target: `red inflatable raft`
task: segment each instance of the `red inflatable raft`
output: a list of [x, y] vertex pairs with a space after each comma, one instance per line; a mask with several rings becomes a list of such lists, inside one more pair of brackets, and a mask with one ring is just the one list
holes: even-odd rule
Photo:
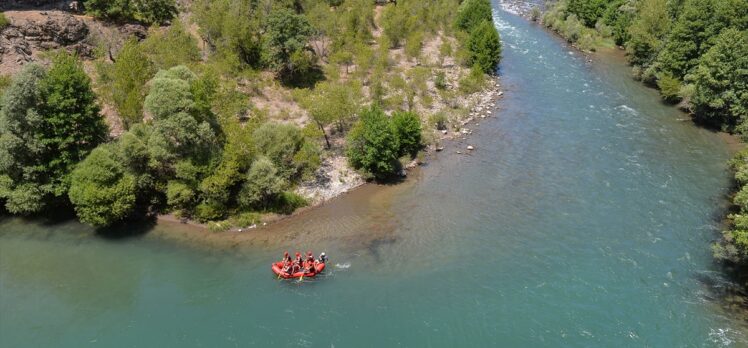
[[294, 273], [283, 272], [283, 262], [277, 262], [272, 264], [272, 270], [278, 277], [286, 279], [293, 278], [309, 277], [313, 277], [322, 272], [325, 267], [325, 263], [316, 263], [310, 272], [305, 273], [302, 271]]

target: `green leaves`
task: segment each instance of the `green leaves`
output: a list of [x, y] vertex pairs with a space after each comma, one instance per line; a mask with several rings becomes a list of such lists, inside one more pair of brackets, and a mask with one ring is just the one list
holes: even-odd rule
[[96, 17], [119, 21], [125, 21], [138, 20], [150, 24], [163, 24], [175, 17], [178, 11], [174, 0], [84, 0], [84, 6], [88, 13]]
[[470, 54], [468, 64], [471, 65], [477, 64], [485, 73], [492, 74], [495, 70], [500, 61], [502, 48], [498, 32], [492, 22], [488, 21], [484, 21], [475, 28], [471, 33], [467, 44]]
[[4, 199], [6, 207], [11, 213], [28, 214], [40, 212], [49, 202], [65, 204], [70, 183], [70, 174], [75, 164], [81, 160], [95, 147], [106, 139], [108, 130], [101, 117], [88, 77], [75, 57], [65, 54], [53, 57], [53, 63], [48, 72], [36, 65], [29, 66], [17, 77], [5, 93], [0, 114], [0, 175], [3, 179], [3, 188], [0, 192], [0, 199]]
[[421, 129], [421, 125], [419, 116], [411, 112], [395, 112], [392, 116], [391, 122], [400, 147], [398, 155], [401, 156], [408, 155], [413, 156], [422, 148]]
[[136, 196], [136, 186], [135, 177], [127, 172], [112, 146], [106, 145], [97, 148], [74, 170], [72, 177], [72, 183], [69, 195], [80, 221], [96, 226], [106, 226], [121, 220], [130, 215], [135, 208]]
[[456, 25], [461, 29], [470, 32], [476, 27], [486, 21], [491, 22], [493, 21], [492, 14], [492, 9], [489, 0], [465, 0], [460, 6], [457, 17]]
[[398, 139], [393, 126], [388, 118], [380, 108], [372, 107], [361, 112], [359, 120], [350, 132], [348, 136], [347, 155], [351, 164], [354, 168], [361, 169], [379, 179], [384, 179], [394, 174], [397, 167], [400, 150]]
[[716, 42], [701, 58], [693, 76], [695, 92], [691, 101], [695, 109], [697, 117], [703, 120], [724, 124], [728, 127], [736, 127], [744, 136], [748, 130], [745, 122], [748, 121], [748, 32], [734, 29], [727, 29], [716, 38]]

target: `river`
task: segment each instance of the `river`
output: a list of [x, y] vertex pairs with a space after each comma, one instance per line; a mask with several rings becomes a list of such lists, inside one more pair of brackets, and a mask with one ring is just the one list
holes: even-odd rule
[[[615, 58], [592, 63], [537, 26], [498, 9], [495, 19], [505, 45], [500, 77], [506, 93], [493, 117], [481, 121], [471, 139], [454, 146], [474, 145], [477, 149], [467, 156], [448, 148], [403, 185], [367, 186], [329, 204], [254, 232], [254, 242], [219, 245], [196, 238], [171, 237], [189, 227], [163, 224], [142, 235], [128, 238], [92, 236], [90, 229], [73, 222], [32, 222], [8, 217], [0, 221], [0, 347], [215, 347], [272, 346], [333, 347], [578, 346], [746, 346], [745, 324], [724, 310], [716, 290], [726, 282], [711, 257], [710, 243], [716, 238], [730, 182], [725, 164], [732, 153], [724, 137], [678, 120], [686, 116], [660, 103], [655, 93], [630, 79], [627, 67]], [[268, 267], [285, 250], [297, 247], [325, 250], [333, 259], [326, 275], [314, 280], [278, 281]]]

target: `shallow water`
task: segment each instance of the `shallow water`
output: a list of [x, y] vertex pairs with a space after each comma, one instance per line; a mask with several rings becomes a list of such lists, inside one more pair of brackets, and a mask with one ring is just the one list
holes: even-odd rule
[[[92, 238], [88, 229], [75, 223], [40, 224], [13, 219], [0, 220], [0, 347], [161, 346], [208, 347], [267, 346], [433, 346], [613, 346], [746, 346], [745, 325], [724, 313], [711, 288], [725, 283], [710, 255], [709, 243], [716, 238], [729, 182], [725, 164], [731, 153], [723, 137], [678, 120], [685, 116], [659, 102], [654, 93], [628, 78], [628, 68], [614, 60], [591, 64], [543, 30], [501, 10], [495, 19], [505, 45], [501, 73], [505, 96], [493, 118], [483, 120], [471, 139], [456, 146], [476, 145], [472, 155], [443, 152], [414, 178], [401, 185], [365, 188], [322, 207], [253, 233], [270, 237], [228, 247], [201, 246], [193, 239], [184, 244], [162, 239], [165, 229], [185, 228], [162, 224], [145, 236], [126, 239]], [[330, 271], [316, 280], [277, 281], [268, 266], [283, 250], [300, 246], [332, 255]]]

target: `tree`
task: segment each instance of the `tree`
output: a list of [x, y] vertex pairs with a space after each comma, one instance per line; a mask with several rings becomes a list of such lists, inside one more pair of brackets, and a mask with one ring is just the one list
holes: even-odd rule
[[671, 75], [667, 73], [663, 73], [658, 77], [657, 85], [660, 90], [660, 94], [663, 99], [664, 100], [669, 103], [677, 103], [681, 99], [680, 95], [681, 85], [680, 81]]
[[486, 21], [491, 22], [493, 21], [491, 3], [487, 0], [465, 0], [460, 6], [457, 15], [457, 26], [461, 29], [471, 32], [476, 27]]
[[693, 80], [695, 87], [695, 93], [691, 99], [697, 118], [711, 123], [725, 124], [729, 129], [737, 125], [739, 129], [744, 135], [748, 127], [748, 74], [748, 32], [734, 29], [727, 29], [716, 38], [716, 42], [707, 53], [702, 56], [693, 75]]
[[238, 199], [240, 206], [246, 209], [265, 209], [282, 194], [286, 184], [278, 172], [275, 166], [271, 160], [264, 157], [259, 157], [252, 165], [247, 175], [246, 180], [241, 189]]
[[501, 59], [501, 52], [502, 48], [499, 35], [493, 23], [488, 21], [484, 21], [475, 28], [470, 35], [467, 45], [470, 53], [468, 64], [471, 65], [477, 64], [485, 73], [492, 74], [495, 70]]
[[395, 112], [392, 116], [392, 123], [396, 137], [400, 146], [399, 152], [399, 156], [408, 155], [414, 155], [422, 148], [421, 137], [421, 124], [419, 116], [412, 112]]
[[151, 63], [135, 39], [130, 39], [125, 43], [111, 67], [108, 76], [111, 81], [111, 91], [113, 100], [121, 119], [126, 127], [129, 128], [134, 124], [141, 122], [143, 118], [143, 100], [145, 96], [145, 84], [152, 77], [154, 72]]
[[607, 7], [609, 0], [569, 0], [568, 3], [567, 8], [569, 12], [576, 15], [582, 21], [584, 25], [590, 28], [594, 28], [599, 18], [602, 17]]
[[393, 175], [397, 166], [398, 154], [400, 148], [397, 137], [389, 120], [382, 110], [376, 107], [372, 107], [361, 112], [359, 121], [354, 126], [348, 136], [347, 155], [352, 166], [357, 169], [361, 169], [380, 180]]
[[184, 66], [179, 66], [168, 70], [163, 70], [159, 71], [151, 82], [151, 87], [144, 103], [145, 108], [151, 115], [156, 120], [164, 119], [181, 112], [190, 113], [194, 110], [194, 98], [191, 90], [190, 83], [197, 77]]
[[667, 12], [668, 0], [644, 0], [638, 4], [638, 15], [628, 30], [630, 39], [626, 44], [627, 53], [631, 64], [642, 66], [648, 65], [662, 47], [663, 40], [668, 33], [671, 26], [670, 19]]
[[65, 204], [70, 183], [70, 173], [75, 165], [100, 143], [106, 139], [108, 130], [101, 117], [88, 77], [75, 57], [63, 54], [54, 57], [52, 66], [48, 72], [36, 65], [29, 66], [21, 73], [4, 95], [3, 107], [0, 111], [0, 174], [2, 185], [0, 192], [5, 199], [6, 207], [11, 213], [26, 214], [39, 212], [50, 202]]
[[[253, 134], [253, 138], [257, 148], [262, 154], [272, 161], [279, 175], [286, 180], [293, 180], [299, 177], [305, 169], [305, 164], [312, 164], [317, 161], [306, 162], [307, 160], [296, 155], [303, 150], [306, 155], [314, 156], [316, 152], [307, 147], [313, 144], [307, 145], [306, 139], [298, 127], [291, 125], [271, 123], [265, 123], [256, 130]], [[317, 168], [310, 168], [313, 170]]]
[[175, 0], [84, 0], [84, 6], [87, 12], [95, 17], [118, 21], [140, 20], [148, 24], [163, 24], [175, 17], [178, 12], [176, 5]]
[[142, 51], [148, 56], [148, 60], [158, 69], [168, 69], [179, 65], [195, 63], [200, 60], [200, 52], [195, 37], [188, 32], [181, 21], [176, 20], [167, 28], [159, 28], [155, 27], [150, 29], [147, 37], [142, 43]]
[[282, 71], [291, 70], [290, 66], [292, 55], [305, 49], [308, 39], [313, 33], [313, 29], [305, 17], [287, 9], [281, 9], [273, 11], [268, 19], [266, 36], [269, 49], [271, 63], [278, 69]]
[[325, 138], [327, 148], [330, 148], [329, 138], [325, 127], [332, 123], [336, 123], [338, 127], [339, 131], [343, 131], [347, 122], [351, 119], [360, 108], [362, 100], [361, 86], [356, 82], [343, 83], [337, 82], [325, 82], [318, 82], [314, 90], [307, 96], [302, 99], [302, 105], [309, 111], [310, 115], [323, 134]]
[[69, 196], [78, 216], [81, 221], [97, 227], [110, 225], [127, 217], [134, 211], [136, 200], [136, 181], [133, 175], [129, 174], [117, 155], [117, 151], [113, 149], [116, 144], [99, 146], [82, 162], [77, 166], [72, 175], [72, 181]]

